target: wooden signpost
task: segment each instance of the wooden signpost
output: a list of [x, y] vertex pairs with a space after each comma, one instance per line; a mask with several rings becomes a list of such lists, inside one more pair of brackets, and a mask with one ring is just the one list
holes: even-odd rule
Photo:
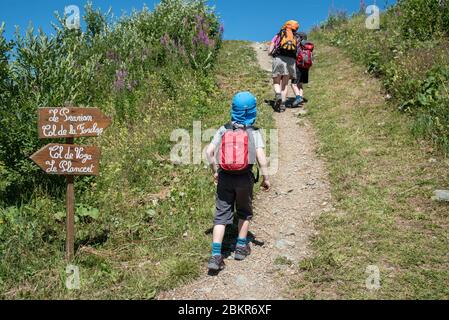
[[74, 245], [75, 231], [74, 225], [75, 205], [74, 176], [95, 176], [99, 175], [99, 165], [101, 153], [100, 148], [93, 146], [83, 146], [74, 144], [74, 138], [81, 137], [97, 137], [101, 135], [108, 126], [112, 123], [111, 119], [104, 115], [99, 109], [94, 108], [61, 107], [63, 108], [41, 108], [38, 112], [38, 130], [39, 138], [44, 139], [66, 138], [66, 144], [48, 144], [30, 157], [38, 166], [48, 174], [61, 175], [66, 176], [67, 182], [66, 207], [67, 211], [66, 228], [66, 258], [69, 262], [74, 256]]
[[65, 138], [88, 137], [99, 137], [111, 123], [111, 119], [105, 116], [99, 109], [93, 108], [80, 108], [66, 107], [64, 108], [41, 108], [38, 112], [38, 128], [39, 138], [43, 139], [48, 138]]
[[43, 170], [48, 174], [63, 175], [90, 175], [97, 176], [99, 172], [100, 149], [93, 146], [81, 146], [70, 144], [49, 144], [31, 156], [31, 159]]

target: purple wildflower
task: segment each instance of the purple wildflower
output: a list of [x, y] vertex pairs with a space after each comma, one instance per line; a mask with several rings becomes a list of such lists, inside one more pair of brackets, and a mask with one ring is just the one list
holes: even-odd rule
[[204, 45], [209, 46], [210, 42], [210, 40], [208, 35], [202, 28], [199, 32], [198, 37], [199, 41], [203, 43]]
[[164, 34], [164, 35], [160, 40], [161, 44], [165, 47], [167, 47], [169, 45], [170, 39], [169, 35], [168, 34]]
[[116, 77], [114, 82], [114, 86], [115, 90], [119, 91], [124, 89], [127, 76], [128, 76], [128, 72], [124, 69], [121, 69], [116, 71]]
[[201, 26], [202, 25], [203, 25], [205, 21], [205, 17], [202, 15], [198, 14], [197, 16], [196, 14], [197, 25]]

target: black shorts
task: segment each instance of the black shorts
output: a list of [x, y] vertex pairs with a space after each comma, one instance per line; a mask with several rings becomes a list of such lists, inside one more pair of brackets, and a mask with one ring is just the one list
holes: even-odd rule
[[309, 69], [305, 69], [297, 67], [296, 66], [297, 79], [293, 79], [292, 82], [295, 84], [307, 84], [309, 81]]
[[253, 190], [255, 179], [252, 172], [240, 175], [233, 175], [220, 171], [219, 175], [216, 198], [216, 210], [214, 222], [214, 225], [228, 225], [233, 224], [234, 216], [234, 209], [239, 219], [244, 220], [251, 220], [253, 216]]

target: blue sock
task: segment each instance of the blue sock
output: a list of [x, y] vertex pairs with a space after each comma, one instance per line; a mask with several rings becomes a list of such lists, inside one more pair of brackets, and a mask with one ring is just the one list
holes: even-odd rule
[[247, 244], [247, 238], [238, 238], [237, 242], [237, 246], [241, 247], [245, 247]]
[[219, 256], [221, 255], [221, 251], [222, 245], [221, 243], [213, 243], [212, 246], [212, 255], [215, 256]]

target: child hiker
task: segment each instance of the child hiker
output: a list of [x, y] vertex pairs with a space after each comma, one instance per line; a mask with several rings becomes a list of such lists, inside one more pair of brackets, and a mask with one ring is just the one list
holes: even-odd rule
[[294, 92], [296, 97], [293, 103], [293, 107], [297, 107], [304, 102], [308, 102], [304, 97], [304, 89], [303, 85], [309, 83], [309, 71], [313, 64], [313, 53], [314, 47], [313, 43], [307, 41], [307, 34], [303, 32], [299, 32], [298, 35], [300, 42], [299, 42], [296, 65], [296, 78], [292, 80], [292, 88]]
[[263, 177], [262, 188], [268, 191], [270, 187], [264, 141], [260, 132], [254, 125], [257, 114], [257, 100], [250, 92], [239, 92], [233, 99], [231, 113], [231, 122], [220, 128], [214, 137], [206, 152], [210, 164], [213, 171], [215, 181], [217, 185], [216, 206], [213, 235], [212, 254], [208, 264], [208, 269], [212, 271], [221, 271], [225, 266], [224, 259], [221, 252], [226, 226], [233, 224], [234, 216], [234, 207], [239, 220], [239, 232], [235, 254], [235, 260], [243, 260], [252, 253], [247, 239], [250, 222], [253, 216], [253, 188], [256, 180], [252, 171], [253, 165], [258, 163]]

